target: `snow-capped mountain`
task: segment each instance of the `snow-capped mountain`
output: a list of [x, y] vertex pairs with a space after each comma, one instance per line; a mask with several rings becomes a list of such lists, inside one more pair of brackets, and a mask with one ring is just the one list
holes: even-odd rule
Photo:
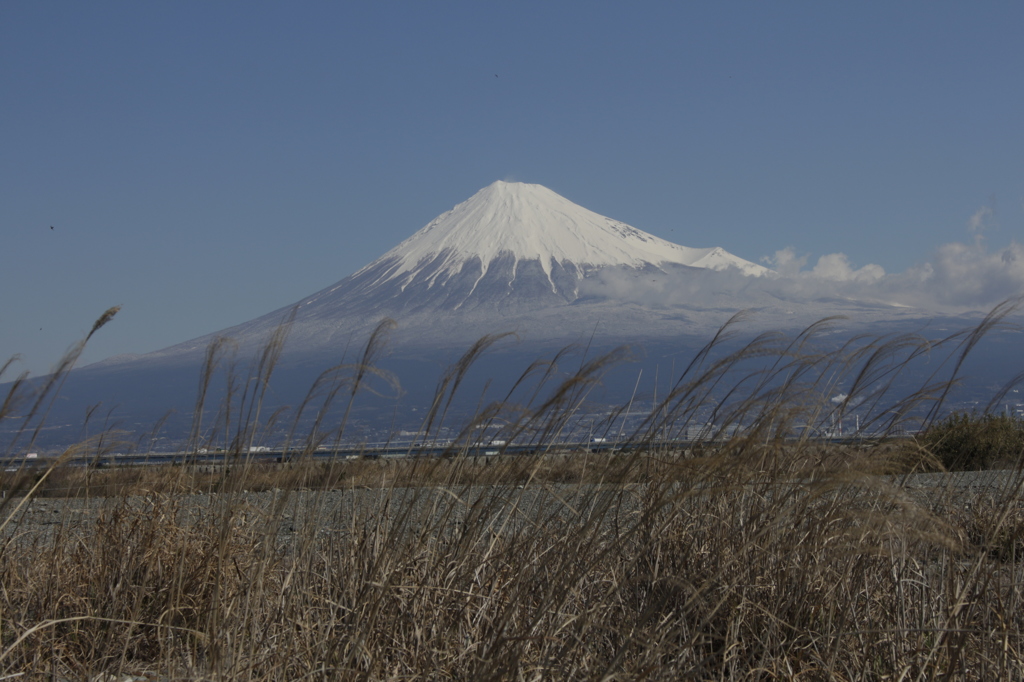
[[[157, 419], [172, 440], [190, 432], [200, 369], [215, 337], [230, 337], [237, 354], [220, 357], [219, 371], [235, 378], [222, 383], [221, 397], [229, 394], [227, 386], [242, 387], [234, 368], [242, 372], [285, 320], [292, 319], [267, 399], [267, 408], [301, 405], [323, 370], [354, 359], [383, 318], [397, 321], [381, 366], [399, 376], [403, 392], [400, 405], [393, 399], [370, 400], [365, 423], [417, 425], [417, 411], [431, 403], [439, 372], [484, 335], [513, 331], [517, 336], [472, 365], [479, 383], [462, 394], [472, 410], [491, 384], [515, 386], [521, 371], [543, 357], [564, 357], [559, 350], [575, 343], [584, 357], [629, 344], [653, 377], [695, 352], [739, 309], [755, 310], [759, 328], [790, 332], [827, 316], [848, 314], [862, 330], [872, 323], [880, 334], [919, 328], [924, 312], [863, 298], [835, 296], [824, 279], [808, 287], [720, 249], [679, 246], [586, 209], [537, 184], [495, 182], [442, 215], [361, 270], [299, 302], [240, 325], [145, 355], [116, 357], [72, 371], [50, 416], [55, 444], [80, 438], [82, 415], [95, 413], [98, 402], [131, 431], [146, 432]], [[606, 376], [607, 399], [613, 402], [636, 391], [637, 374], [630, 371]], [[171, 408], [176, 416], [162, 420]]]
[[719, 248], [691, 248], [668, 242], [623, 223], [590, 211], [539, 185], [498, 181], [476, 193], [473, 197], [440, 216], [356, 275], [384, 266], [388, 268], [384, 281], [398, 281], [403, 289], [418, 278], [426, 278], [429, 284], [445, 283], [468, 269], [478, 272], [478, 284], [492, 266], [510, 258], [513, 277], [521, 263], [537, 263], [548, 279], [552, 292], [560, 292], [553, 273], [559, 269], [579, 277], [596, 268], [604, 266], [625, 266], [641, 268], [669, 263], [718, 270], [734, 267], [749, 275], [767, 274], [767, 269], [737, 257]]
[[765, 275], [769, 270], [717, 248], [693, 248], [677, 245], [588, 210], [540, 185], [497, 181], [440, 216], [387, 253], [343, 281], [300, 302], [300, 314], [305, 315], [305, 308], [334, 307], [344, 299], [346, 307], [369, 314], [376, 310], [402, 315], [436, 309], [450, 312], [495, 306], [525, 310], [573, 303], [580, 295], [580, 282], [607, 267], [656, 271], [676, 266], [722, 270], [732, 267], [747, 275]]
[[[398, 337], [410, 343], [431, 344], [470, 340], [485, 333], [512, 329], [537, 338], [573, 338], [592, 328], [599, 319], [614, 320], [612, 327], [627, 327], [631, 333], [652, 322], [642, 309], [611, 311], [608, 303], [579, 307], [583, 284], [614, 272], [620, 277], [656, 276], [677, 271], [731, 271], [743, 276], [765, 276], [772, 271], [717, 248], [692, 248], [671, 243], [616, 220], [599, 215], [540, 185], [497, 181], [441, 215], [394, 248], [349, 277], [290, 306], [217, 334], [234, 338], [244, 345], [263, 343], [272, 329], [294, 310], [295, 317], [288, 343], [289, 353], [327, 353], [355, 341], [386, 316], [398, 321]], [[151, 359], [171, 359], [194, 354], [207, 347], [214, 334], [144, 356]], [[105, 361], [118, 363], [127, 359], [122, 357]]]

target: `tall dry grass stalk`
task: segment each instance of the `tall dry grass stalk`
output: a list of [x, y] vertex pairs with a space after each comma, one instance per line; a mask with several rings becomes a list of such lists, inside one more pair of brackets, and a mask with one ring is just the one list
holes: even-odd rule
[[[55, 468], [44, 482], [21, 471], [21, 498], [5, 507], [0, 561], [0, 679], [118, 679], [127, 674], [167, 680], [432, 679], [614, 679], [825, 680], [1020, 679], [1024, 676], [1021, 469], [962, 482], [945, 475], [910, 476], [940, 466], [927, 450], [885, 438], [901, 423], [938, 416], [967, 351], [1010, 311], [1001, 307], [976, 330], [935, 342], [909, 336], [853, 339], [837, 350], [822, 350], [817, 340], [832, 322], [826, 320], [793, 337], [763, 334], [736, 351], [722, 351], [740, 319], [729, 322], [677, 377], [671, 390], [612, 454], [564, 447], [565, 434], [579, 433], [588, 394], [625, 351], [583, 359], [576, 370], [562, 374], [566, 353], [530, 366], [502, 400], [482, 406], [443, 457], [321, 462], [311, 459], [317, 446], [340, 439], [358, 394], [369, 378], [395, 385], [375, 364], [389, 324], [379, 329], [358, 361], [325, 371], [296, 414], [314, 413], [313, 432], [288, 437], [293, 461], [272, 468], [248, 460], [248, 447], [263, 437], [262, 398], [285, 337], [282, 331], [256, 360], [253, 381], [230, 378], [228, 395], [209, 426], [196, 422], [190, 445], [196, 451], [214, 439], [227, 444], [234, 458], [227, 470], [207, 473], [188, 467], [94, 473]], [[443, 375], [420, 437], [436, 442], [467, 370], [496, 339], [488, 336]], [[914, 391], [899, 393], [897, 379], [916, 358], [948, 349], [950, 365]], [[479, 458], [471, 454], [481, 431], [534, 446], [532, 455]], [[873, 438], [839, 447], [814, 436], [854, 411]], [[214, 348], [200, 384], [196, 415], [201, 415], [220, 348]], [[598, 432], [614, 435], [623, 430], [623, 413], [611, 414]], [[668, 438], [697, 431], [701, 438], [683, 450]], [[331, 406], [339, 395], [347, 398], [333, 427]]]

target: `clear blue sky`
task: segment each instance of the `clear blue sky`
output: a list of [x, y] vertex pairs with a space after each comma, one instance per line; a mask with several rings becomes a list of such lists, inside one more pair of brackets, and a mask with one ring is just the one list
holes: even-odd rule
[[970, 241], [968, 220], [986, 206], [987, 243], [994, 249], [1024, 236], [1024, 5], [1018, 2], [481, 3], [39, 2], [0, 2], [0, 287], [0, 356], [20, 353], [32, 373], [44, 371], [110, 305], [123, 304], [120, 316], [94, 339], [86, 361], [124, 352], [147, 352], [253, 318], [335, 282], [372, 260], [436, 216], [498, 178], [540, 183], [593, 210], [690, 247], [719, 246], [753, 261], [788, 246], [801, 254], [845, 253], [855, 268], [874, 262], [893, 274], [923, 263], [941, 243]]

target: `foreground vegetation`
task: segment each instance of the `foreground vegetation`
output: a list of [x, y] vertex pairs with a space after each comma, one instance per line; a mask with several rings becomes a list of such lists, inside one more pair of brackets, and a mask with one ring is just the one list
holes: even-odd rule
[[[537, 455], [473, 459], [458, 443], [442, 458], [318, 463], [308, 457], [321, 443], [340, 434], [351, 403], [343, 403], [337, 426], [294, 437], [296, 462], [276, 467], [257, 466], [243, 456], [261, 428], [257, 417], [195, 429], [195, 449], [219, 438], [238, 452], [231, 469], [203, 473], [191, 467], [105, 472], [56, 466], [43, 475], [12, 471], [0, 507], [0, 679], [118, 679], [127, 674], [165, 680], [434, 679], [627, 679], [828, 680], [1021, 679], [1024, 675], [1022, 580], [1024, 549], [1021, 455], [1001, 440], [1000, 461], [1015, 465], [976, 488], [945, 474], [923, 486], [918, 472], [944, 470], [938, 434], [942, 401], [981, 328], [950, 340], [952, 372], [908, 394], [892, 397], [893, 378], [923, 347], [905, 338], [880, 340], [819, 354], [809, 346], [814, 329], [794, 339], [762, 336], [739, 353], [713, 360], [713, 340], [622, 453], [545, 453], [543, 437], [566, 429], [607, 359], [585, 364], [531, 401], [485, 406], [467, 434], [501, 415], [514, 437], [537, 439]], [[807, 435], [841, 411], [856, 409], [862, 425], [875, 425], [875, 437], [861, 446], [831, 447]], [[711, 433], [693, 451], [659, 450], [654, 437], [697, 420], [743, 426]], [[480, 347], [442, 378], [423, 438], [438, 429], [462, 372]], [[374, 355], [368, 349], [363, 362], [319, 395], [354, 397]], [[917, 442], [886, 438], [901, 419], [919, 418], [926, 434]], [[258, 414], [258, 395], [236, 401], [237, 415]], [[274, 357], [264, 355], [256, 376], [269, 378]], [[713, 398], [715, 420], [701, 415]]]
[[946, 419], [931, 426], [923, 432], [919, 438], [921, 445], [936, 457], [945, 469], [954, 471], [1002, 468], [1013, 468], [1024, 452], [1024, 420], [1010, 415], [983, 414], [979, 415], [960, 412], [949, 415]]

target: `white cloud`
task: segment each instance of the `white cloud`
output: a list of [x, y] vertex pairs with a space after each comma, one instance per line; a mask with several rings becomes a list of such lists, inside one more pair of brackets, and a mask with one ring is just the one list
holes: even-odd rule
[[873, 264], [866, 265], [856, 271], [852, 268], [846, 255], [840, 252], [821, 256], [812, 270], [811, 275], [824, 279], [839, 281], [873, 282], [882, 279], [885, 275], [884, 269], [880, 266]]
[[976, 211], [971, 217], [968, 222], [968, 229], [971, 234], [975, 236], [976, 240], [982, 237], [988, 226], [989, 221], [993, 215], [993, 211], [989, 206], [984, 206]]
[[960, 243], [949, 243], [938, 248], [929, 263], [909, 271], [907, 279], [918, 282], [922, 293], [928, 293], [936, 303], [961, 307], [981, 307], [993, 304], [1006, 298], [1024, 293], [1024, 248], [1017, 242], [995, 252], [989, 252], [981, 242], [971, 245]]
[[807, 263], [808, 256], [796, 257], [795, 250], [791, 247], [787, 247], [783, 249], [776, 251], [774, 255], [763, 257], [761, 260], [772, 267], [779, 275], [787, 277], [796, 275], [803, 267]]
[[855, 270], [844, 253], [827, 254], [820, 257], [810, 272], [803, 270], [810, 256], [806, 254], [798, 257], [792, 246], [778, 251], [772, 256], [763, 257], [760, 261], [770, 265], [780, 277], [805, 277], [810, 276], [826, 280], [867, 282], [876, 281], [885, 276], [885, 271], [881, 266], [869, 264]]
[[870, 264], [856, 268], [843, 253], [826, 254], [818, 258], [813, 268], [806, 269], [808, 256], [798, 256], [792, 248], [783, 249], [761, 260], [775, 268], [775, 275], [759, 277], [745, 276], [735, 270], [716, 271], [682, 268], [665, 273], [635, 272], [624, 269], [604, 271], [581, 285], [581, 295], [630, 301], [657, 308], [678, 306], [727, 308], [772, 307], [814, 302], [845, 301], [854, 304], [908, 307], [937, 312], [961, 312], [969, 310], [987, 310], [1004, 299], [1024, 294], [1024, 247], [1016, 243], [991, 253], [980, 239], [974, 244], [950, 243], [937, 248], [927, 261], [904, 272], [891, 274], [878, 265]]

